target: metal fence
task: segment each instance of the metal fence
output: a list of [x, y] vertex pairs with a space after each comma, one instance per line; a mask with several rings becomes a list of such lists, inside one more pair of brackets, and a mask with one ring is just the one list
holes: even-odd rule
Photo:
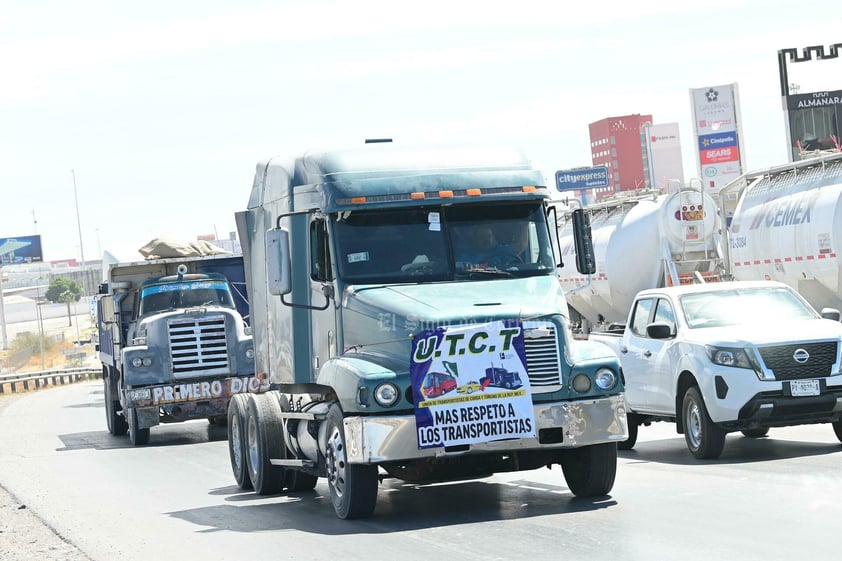
[[21, 393], [59, 385], [63, 385], [101, 377], [101, 368], [78, 368], [0, 375], [0, 394]]

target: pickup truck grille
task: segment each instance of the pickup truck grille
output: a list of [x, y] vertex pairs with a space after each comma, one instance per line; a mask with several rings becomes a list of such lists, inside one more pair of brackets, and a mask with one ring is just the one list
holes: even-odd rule
[[[765, 364], [774, 374], [776, 380], [788, 380], [827, 377], [831, 375], [833, 366], [837, 361], [838, 347], [837, 341], [822, 341], [824, 342], [802, 343], [757, 348]], [[809, 353], [809, 359], [802, 365], [792, 357], [799, 348]]]
[[220, 372], [228, 372], [229, 368], [227, 342], [224, 316], [205, 316], [198, 318], [182, 318], [170, 320], [168, 324], [168, 333], [171, 355], [173, 373], [174, 377], [186, 377], [203, 375]]
[[524, 322], [525, 335], [524, 339], [529, 382], [532, 388], [543, 386], [556, 386], [561, 384], [561, 377], [558, 353], [558, 344], [555, 326], [550, 322]]

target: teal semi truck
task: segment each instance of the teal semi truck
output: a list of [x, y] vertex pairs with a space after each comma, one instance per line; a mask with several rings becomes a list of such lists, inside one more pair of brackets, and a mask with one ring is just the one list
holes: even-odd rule
[[[244, 256], [254, 342], [256, 375], [271, 384], [268, 393], [235, 395], [228, 408], [230, 462], [238, 486], [264, 494], [312, 489], [324, 476], [336, 514], [345, 520], [373, 514], [381, 478], [391, 477], [410, 482], [448, 481], [560, 464], [570, 491], [577, 496], [603, 496], [611, 491], [616, 474], [616, 444], [627, 437], [622, 378], [617, 357], [604, 346], [572, 339], [565, 298], [559, 283], [555, 216], [543, 176], [520, 151], [505, 147], [402, 147], [390, 142], [369, 143], [345, 150], [311, 152], [292, 158], [259, 162], [247, 209], [235, 214]], [[580, 213], [576, 230], [582, 274], [593, 272], [589, 226]], [[431, 391], [424, 385], [429, 373], [448, 372], [458, 387], [477, 387], [473, 392]], [[511, 387], [477, 384], [491, 364], [522, 382]]]

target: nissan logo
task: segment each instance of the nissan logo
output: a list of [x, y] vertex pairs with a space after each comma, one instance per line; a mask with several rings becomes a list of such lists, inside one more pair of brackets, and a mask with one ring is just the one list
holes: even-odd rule
[[810, 356], [808, 352], [804, 348], [796, 349], [792, 356], [794, 360], [800, 364], [803, 364], [807, 362]]

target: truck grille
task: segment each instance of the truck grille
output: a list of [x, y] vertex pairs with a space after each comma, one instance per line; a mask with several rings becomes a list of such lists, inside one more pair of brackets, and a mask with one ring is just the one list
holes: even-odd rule
[[557, 386], [561, 384], [561, 375], [558, 354], [558, 344], [555, 327], [552, 323], [531, 321], [523, 323], [524, 329], [531, 335], [524, 338], [529, 382], [532, 388], [543, 386]]
[[229, 368], [227, 342], [224, 316], [204, 316], [200, 318], [182, 318], [170, 320], [168, 324], [168, 331], [173, 373], [174, 377], [188, 377], [192, 375], [203, 375], [220, 372], [228, 372]]
[[[830, 376], [837, 361], [838, 347], [838, 341], [824, 341], [820, 342], [791, 344], [757, 348], [767, 368], [773, 372], [776, 380], [788, 380], [825, 377]], [[809, 353], [809, 358], [803, 365], [792, 357], [799, 348]]]

